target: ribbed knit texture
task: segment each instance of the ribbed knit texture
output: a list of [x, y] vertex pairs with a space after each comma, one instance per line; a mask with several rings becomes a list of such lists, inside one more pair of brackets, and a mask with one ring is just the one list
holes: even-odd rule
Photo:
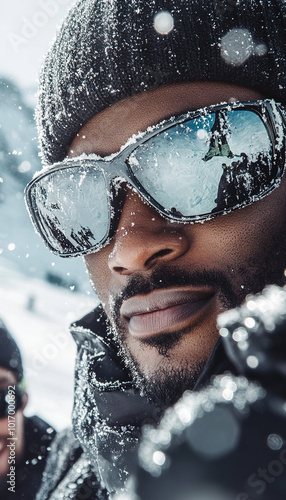
[[[78, 131], [92, 116], [121, 99], [164, 84], [193, 81], [222, 81], [251, 87], [286, 104], [286, 4], [285, 0], [239, 0], [200, 0], [80, 0], [72, 6], [46, 58], [41, 74], [37, 117], [43, 162], [49, 164], [62, 160], [65, 156], [69, 146]], [[159, 34], [154, 28], [154, 15], [163, 10], [172, 14], [175, 28], [168, 34]]]

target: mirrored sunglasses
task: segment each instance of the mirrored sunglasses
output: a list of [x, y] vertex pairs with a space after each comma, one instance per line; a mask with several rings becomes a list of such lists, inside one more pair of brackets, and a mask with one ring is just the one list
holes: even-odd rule
[[131, 187], [164, 217], [173, 221], [186, 223], [207, 220], [249, 205], [269, 194], [280, 184], [285, 162], [285, 121], [283, 107], [271, 100], [218, 105], [189, 112], [162, 122], [133, 138], [117, 154], [104, 158], [92, 155], [63, 161], [37, 175], [28, 185], [25, 191], [26, 204], [36, 230], [52, 252], [63, 257], [78, 256], [98, 251], [108, 243], [116, 232], [122, 204], [122, 185]]

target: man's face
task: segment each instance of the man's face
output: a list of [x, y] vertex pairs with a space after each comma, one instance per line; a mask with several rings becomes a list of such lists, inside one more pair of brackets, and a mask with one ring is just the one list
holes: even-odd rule
[[[283, 284], [285, 260], [286, 185], [284, 179], [279, 187], [270, 195], [248, 207], [202, 223], [182, 224], [166, 220], [140, 198], [137, 193], [125, 187], [126, 196], [117, 231], [110, 243], [100, 251], [84, 257], [91, 280], [111, 322], [121, 348], [141, 386], [160, 400], [161, 404], [173, 402], [179, 398], [184, 389], [192, 387], [210, 354], [218, 337], [216, 322], [218, 314], [227, 309], [240, 304], [246, 294], [259, 292], [267, 283]], [[104, 156], [117, 152], [130, 136], [170, 116], [213, 104], [223, 102], [256, 100], [263, 97], [253, 90], [224, 84], [208, 83], [190, 83], [162, 87], [130, 98], [108, 108], [91, 119], [82, 129], [71, 145], [69, 156], [94, 153]]]
[[[26, 403], [26, 396], [25, 394], [23, 407], [15, 413], [15, 422], [12, 423], [15, 425], [15, 441], [9, 441], [8, 438], [11, 438], [8, 425], [8, 417], [0, 418], [0, 482], [6, 483], [6, 475], [10, 469], [9, 461], [10, 449], [7, 444], [15, 443], [15, 452], [17, 461], [20, 458], [23, 451], [24, 441], [24, 421], [23, 410]], [[17, 383], [14, 373], [0, 366], [0, 390], [8, 387], [9, 386], [15, 386]]]

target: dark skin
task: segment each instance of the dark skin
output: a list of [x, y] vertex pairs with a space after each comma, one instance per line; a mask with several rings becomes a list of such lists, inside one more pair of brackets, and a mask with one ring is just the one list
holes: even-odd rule
[[[117, 231], [110, 243], [98, 252], [86, 256], [85, 260], [91, 280], [119, 339], [119, 343], [132, 361], [134, 372], [139, 374], [150, 384], [168, 380], [168, 374], [180, 374], [179, 378], [189, 378], [191, 387], [209, 356], [219, 335], [216, 324], [217, 316], [223, 311], [240, 303], [247, 293], [260, 291], [265, 284], [272, 282], [283, 284], [283, 272], [286, 261], [283, 236], [285, 232], [286, 216], [286, 182], [284, 178], [281, 184], [273, 193], [245, 208], [203, 223], [187, 224], [172, 223], [159, 215], [155, 209], [143, 202], [136, 192], [126, 187], [126, 198]], [[213, 104], [224, 102], [257, 100], [264, 97], [252, 89], [212, 82], [208, 83], [190, 83], [164, 86], [121, 101], [95, 116], [82, 128], [70, 147], [69, 156], [94, 153], [104, 156], [117, 152], [130, 136], [170, 116]], [[161, 290], [175, 296], [182, 292], [204, 298], [203, 307], [187, 317], [170, 315], [170, 321], [164, 318], [164, 310], [150, 319], [148, 312], [140, 318], [139, 333], [133, 328], [129, 317], [124, 314], [129, 295], [123, 301], [120, 297], [132, 279], [137, 283], [143, 280], [145, 288], [139, 289], [136, 295], [136, 306], [147, 297], [152, 301], [155, 296], [151, 284], [156, 275]], [[146, 335], [141, 331], [145, 320], [150, 332]], [[164, 273], [166, 269], [168, 275], [164, 286]], [[148, 292], [146, 282], [150, 285]]]

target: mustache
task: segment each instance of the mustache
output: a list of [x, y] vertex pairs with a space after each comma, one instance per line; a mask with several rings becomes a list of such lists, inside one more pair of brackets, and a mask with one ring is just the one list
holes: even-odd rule
[[145, 277], [140, 274], [134, 274], [129, 280], [125, 288], [118, 294], [113, 295], [111, 299], [111, 312], [114, 319], [118, 321], [120, 314], [120, 309], [124, 301], [137, 295], [145, 295], [150, 293], [155, 290], [171, 287], [190, 286], [209, 286], [215, 288], [220, 292], [224, 299], [225, 304], [228, 309], [239, 305], [241, 298], [237, 296], [233, 289], [231, 281], [226, 274], [220, 271], [203, 269], [192, 272], [176, 268], [157, 268], [150, 276]]

